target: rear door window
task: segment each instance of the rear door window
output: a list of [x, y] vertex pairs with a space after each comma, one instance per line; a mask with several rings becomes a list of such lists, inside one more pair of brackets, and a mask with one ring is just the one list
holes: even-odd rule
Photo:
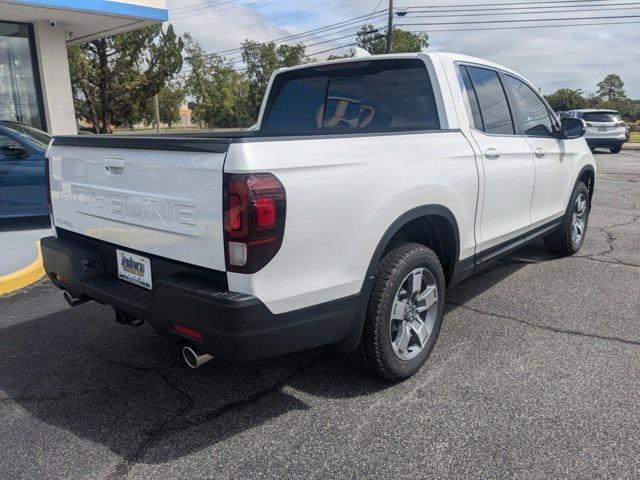
[[491, 134], [506, 135], [513, 135], [515, 131], [512, 117], [506, 95], [497, 72], [489, 69], [471, 66], [466, 66], [473, 85], [477, 98], [483, 122], [484, 131]]
[[375, 131], [432, 130], [440, 127], [434, 94], [425, 64], [418, 59], [355, 62], [295, 70], [278, 75], [274, 82], [262, 124], [262, 130], [319, 133], [345, 133]]
[[519, 128], [520, 132], [528, 136], [553, 136], [553, 126], [550, 114], [545, 104], [542, 100], [528, 85], [516, 78], [510, 75], [506, 75], [506, 82], [514, 101], [518, 112]]

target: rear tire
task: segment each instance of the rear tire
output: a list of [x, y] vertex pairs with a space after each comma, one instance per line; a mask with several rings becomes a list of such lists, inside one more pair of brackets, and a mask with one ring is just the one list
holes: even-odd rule
[[429, 357], [438, 337], [443, 317], [445, 294], [445, 279], [439, 258], [432, 250], [422, 245], [413, 243], [405, 243], [396, 247], [385, 255], [379, 268], [367, 312], [364, 329], [360, 343], [353, 355], [355, 363], [362, 369], [388, 382], [398, 382], [410, 377], [416, 373]]
[[583, 245], [587, 229], [590, 210], [590, 194], [586, 184], [580, 181], [575, 186], [568, 206], [563, 218], [560, 228], [544, 239], [547, 249], [553, 253], [569, 256], [577, 253]]
[[622, 145], [616, 145], [618, 146], [610, 147], [610, 151], [612, 154], [616, 154], [620, 152], [622, 149]]

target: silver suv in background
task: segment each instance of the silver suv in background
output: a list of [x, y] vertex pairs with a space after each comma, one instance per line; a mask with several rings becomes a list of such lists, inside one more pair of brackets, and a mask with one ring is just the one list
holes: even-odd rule
[[586, 125], [586, 131], [585, 138], [592, 151], [600, 147], [609, 149], [613, 153], [619, 153], [624, 143], [630, 141], [629, 130], [622, 119], [620, 113], [614, 110], [598, 109], [581, 109], [567, 112], [562, 117], [578, 118], [583, 120]]

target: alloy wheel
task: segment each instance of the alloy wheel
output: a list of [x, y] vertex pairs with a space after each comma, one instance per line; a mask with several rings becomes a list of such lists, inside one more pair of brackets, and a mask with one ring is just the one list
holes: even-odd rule
[[408, 274], [400, 285], [393, 302], [390, 319], [390, 329], [391, 343], [394, 354], [401, 360], [406, 361], [413, 359], [422, 351], [430, 336], [434, 326], [438, 311], [438, 294], [436, 281], [432, 273], [424, 268], [417, 268]]

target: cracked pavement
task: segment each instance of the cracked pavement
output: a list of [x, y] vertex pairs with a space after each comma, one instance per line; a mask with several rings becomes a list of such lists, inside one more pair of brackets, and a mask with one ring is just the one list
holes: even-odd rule
[[93, 303], [69, 309], [59, 292], [43, 281], [0, 302], [0, 478], [22, 479], [247, 478], [600, 478], [640, 478], [640, 153], [616, 155], [597, 154], [599, 173], [586, 242], [580, 254], [569, 258], [553, 258], [538, 241], [450, 290], [441, 337], [428, 363], [415, 378], [396, 386], [384, 385], [353, 370], [346, 356], [325, 348], [243, 365], [213, 361], [196, 372], [183, 367], [175, 344], [156, 335], [150, 327], [126, 328], [115, 324], [110, 309]]

